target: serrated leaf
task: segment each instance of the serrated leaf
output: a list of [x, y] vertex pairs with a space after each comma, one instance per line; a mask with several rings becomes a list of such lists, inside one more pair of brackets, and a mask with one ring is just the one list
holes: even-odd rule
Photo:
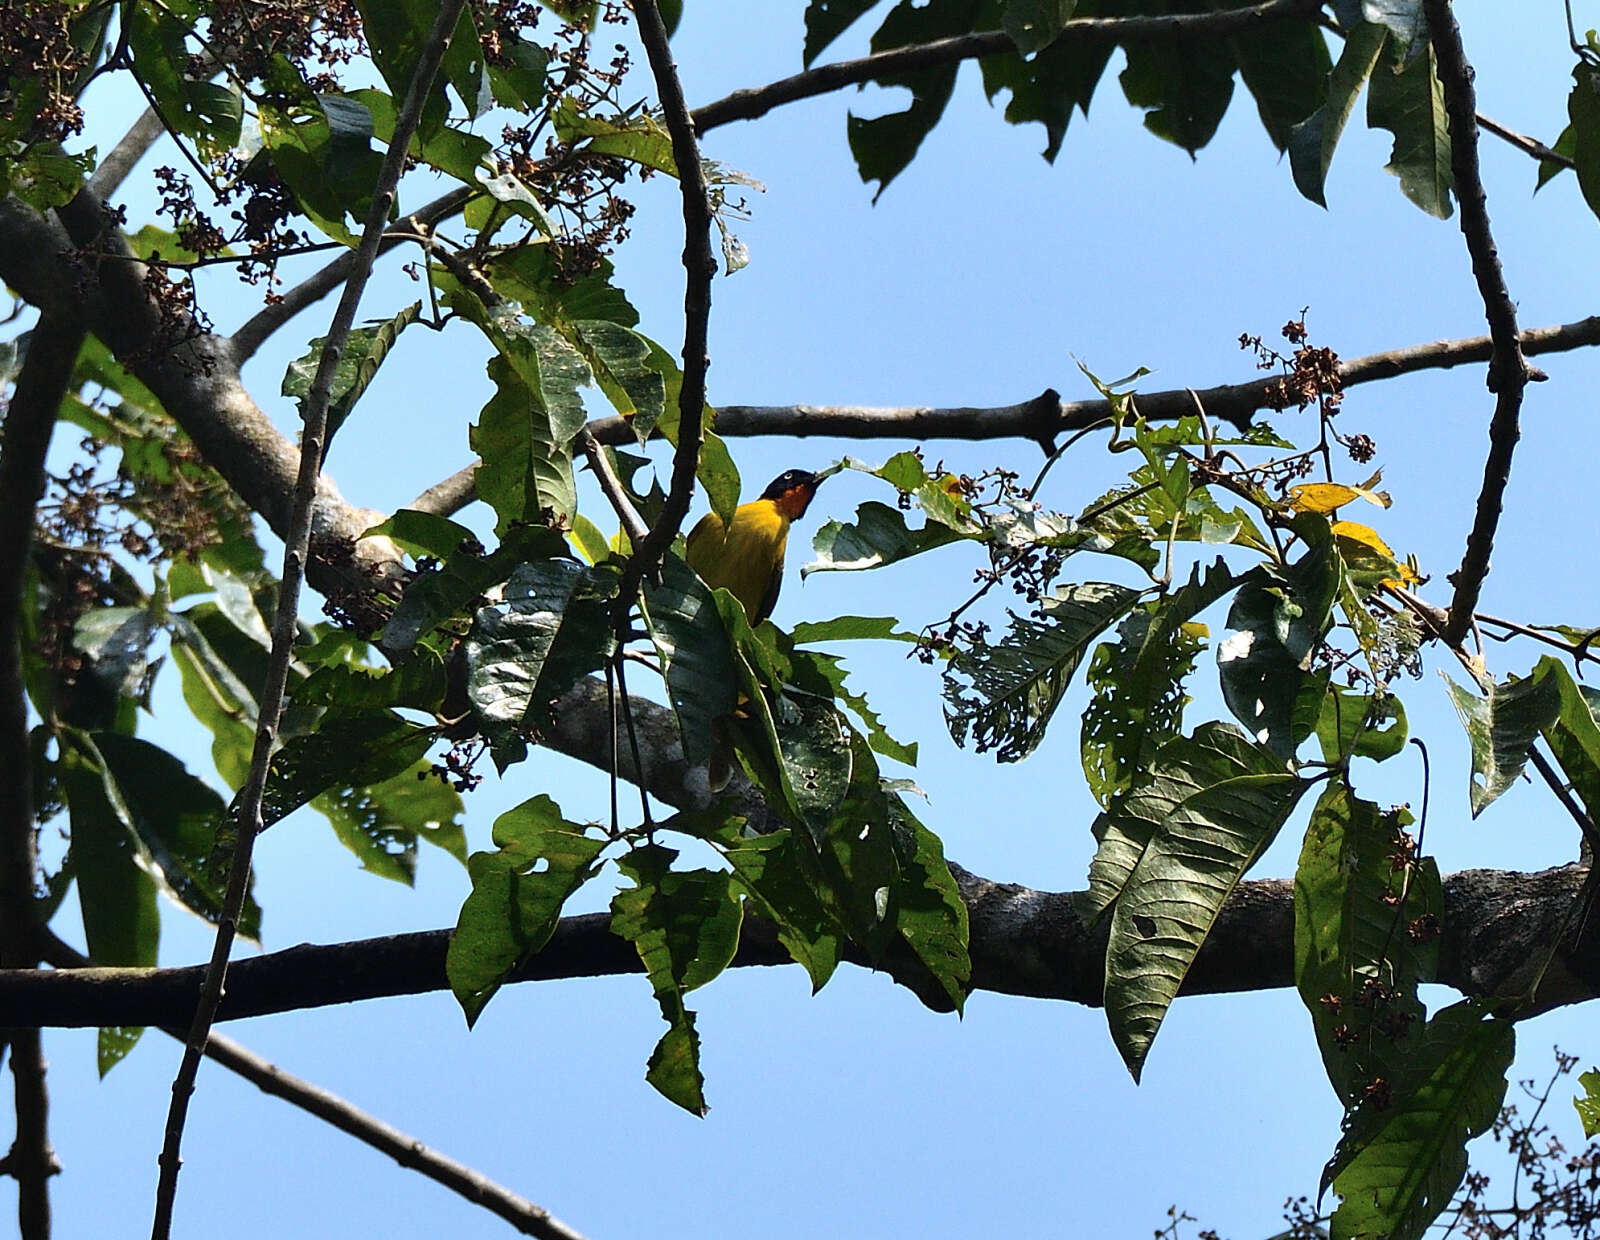
[[1308, 784], [1282, 768], [1279, 758], [1264, 746], [1254, 746], [1253, 765], [1260, 771], [1202, 788], [1184, 799], [1161, 823], [1124, 886], [1113, 911], [1106, 960], [1105, 1008], [1114, 1042], [1136, 1081], [1164, 1016], [1228, 896], [1278, 832]]
[[1042, 621], [1012, 616], [1009, 632], [999, 645], [978, 644], [957, 654], [945, 675], [945, 719], [955, 741], [963, 746], [970, 737], [979, 753], [994, 749], [999, 761], [1018, 761], [1036, 749], [1079, 664], [1093, 640], [1137, 604], [1141, 592], [1121, 585], [1089, 582], [1060, 587], [1041, 607]]
[[1453, 1197], [1467, 1168], [1466, 1143], [1495, 1123], [1505, 1093], [1506, 1077], [1515, 1049], [1515, 1025], [1509, 1020], [1485, 1016], [1469, 1003], [1460, 1003], [1437, 1014], [1420, 1034], [1407, 1087], [1399, 1090], [1386, 1110], [1363, 1107], [1343, 1139], [1324, 1177], [1343, 1200], [1330, 1222], [1334, 1240], [1381, 1235], [1397, 1240], [1419, 1239]]
[[474, 853], [467, 862], [473, 888], [463, 905], [446, 956], [446, 977], [471, 1026], [494, 993], [519, 964], [542, 948], [553, 932], [565, 901], [594, 874], [605, 842], [587, 836], [584, 826], [565, 820], [555, 801], [542, 793], [503, 813], [495, 820], [492, 838], [498, 851]]
[[1372, 74], [1368, 99], [1368, 127], [1388, 129], [1394, 136], [1392, 155], [1384, 170], [1396, 176], [1406, 197], [1429, 214], [1442, 219], [1452, 215], [1451, 190], [1453, 184], [1448, 117], [1432, 45], [1425, 43], [1415, 55], [1403, 61], [1396, 40], [1391, 39], [1384, 58]]
[[1527, 761], [1528, 750], [1540, 733], [1556, 721], [1561, 711], [1561, 693], [1556, 679], [1544, 669], [1537, 669], [1531, 677], [1493, 685], [1482, 698], [1444, 676], [1449, 694], [1468, 736], [1473, 756], [1469, 800], [1474, 819], [1518, 780]]
[[1372, 73], [1388, 36], [1388, 31], [1382, 24], [1363, 22], [1348, 32], [1341, 55], [1328, 76], [1325, 102], [1304, 121], [1292, 128], [1287, 147], [1295, 185], [1306, 198], [1326, 208], [1325, 183], [1334, 152], [1361, 90]]

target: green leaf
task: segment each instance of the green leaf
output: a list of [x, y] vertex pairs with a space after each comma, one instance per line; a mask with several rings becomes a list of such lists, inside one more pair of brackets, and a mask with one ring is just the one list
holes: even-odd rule
[[[924, 138], [939, 121], [952, 93], [959, 67], [956, 63], [874, 79], [884, 87], [903, 87], [911, 92], [912, 101], [906, 109], [867, 119], [851, 115], [847, 122], [847, 137], [863, 182], [880, 182], [874, 202], [914, 157]], [[871, 50], [875, 53], [910, 44], [923, 43], [971, 31], [980, 0], [931, 0], [921, 7], [908, 0], [900, 0], [871, 39]]]
[[895, 927], [902, 943], [930, 974], [956, 1011], [962, 1010], [971, 982], [968, 909], [944, 856], [941, 840], [918, 820], [900, 796], [891, 794], [887, 799], [899, 870]]
[[817, 559], [801, 568], [801, 579], [815, 571], [857, 571], [885, 566], [962, 539], [964, 535], [931, 519], [918, 529], [909, 529], [901, 512], [878, 501], [869, 501], [857, 507], [856, 522], [847, 524], [834, 519], [823, 525], [812, 540]]
[[1228, 896], [1278, 832], [1309, 783], [1296, 778], [1270, 749], [1246, 742], [1251, 773], [1202, 787], [1178, 803], [1159, 825], [1130, 874], [1113, 910], [1106, 960], [1105, 1007], [1113, 1039], [1136, 1081], [1164, 1016]]
[[1087, 922], [1098, 918], [1120, 895], [1151, 841], [1183, 804], [1206, 789], [1279, 771], [1282, 764], [1262, 762], [1259, 747], [1232, 725], [1214, 721], [1201, 724], [1191, 737], [1175, 737], [1156, 752], [1148, 775], [1127, 794], [1113, 800], [1091, 827], [1099, 846], [1089, 868], [1088, 887], [1074, 900], [1080, 916]]
[[879, 0], [809, 0], [805, 14], [806, 31], [803, 50], [803, 66], [810, 67], [820, 53], [861, 16], [878, 4]]
[[[334, 436], [348, 417], [354, 406], [370, 385], [401, 331], [418, 318], [422, 304], [418, 300], [388, 320], [352, 330], [334, 371], [327, 410], [327, 424], [323, 447], [324, 462]], [[282, 395], [295, 399], [303, 421], [308, 396], [326, 344], [326, 336], [311, 340], [309, 352], [289, 364], [281, 387]]]
[[646, 1079], [669, 1100], [698, 1116], [706, 1113], [693, 1013], [684, 1006], [685, 995], [715, 978], [730, 962], [737, 947], [742, 910], [727, 872], [670, 870], [677, 853], [660, 845], [646, 844], [620, 858], [617, 865], [636, 885], [618, 892], [612, 903], [612, 931], [633, 943], [648, 975], [668, 1028], [651, 1057]]
[[1397, 177], [1407, 198], [1429, 214], [1442, 219], [1452, 215], [1451, 188], [1453, 183], [1448, 117], [1431, 44], [1425, 44], [1411, 59], [1403, 61], [1395, 40], [1390, 40], [1381, 64], [1372, 72], [1368, 103], [1368, 127], [1388, 129], [1395, 135], [1391, 158], [1384, 169]]
[[1571, 155], [1576, 165], [1576, 174], [1581, 192], [1592, 213], [1600, 217], [1600, 67], [1581, 57], [1573, 69], [1574, 85], [1568, 100], [1571, 140]]
[[651, 342], [621, 324], [601, 319], [576, 321], [567, 337], [589, 364], [601, 389], [618, 413], [626, 419], [642, 443], [656, 428], [665, 409], [666, 389], [663, 376], [654, 363]]
[[595, 873], [604, 842], [587, 836], [582, 825], [565, 820], [558, 805], [542, 793], [497, 817], [491, 837], [498, 851], [474, 853], [467, 862], [473, 888], [463, 905], [446, 955], [446, 977], [471, 1027], [493, 994], [522, 962], [542, 949], [557, 925], [564, 902]]
[[1187, 585], [1133, 609], [1119, 627], [1117, 641], [1097, 646], [1085, 677], [1095, 692], [1082, 717], [1081, 744], [1082, 763], [1091, 791], [1103, 807], [1150, 772], [1152, 759], [1161, 746], [1181, 732], [1183, 711], [1188, 699], [1182, 686], [1204, 644], [1206, 629], [1192, 618], [1238, 585], [1238, 580], [1219, 558], [1203, 575], [1197, 564]]
[[[1043, 156], [1052, 163], [1057, 157], [1074, 109], [1086, 115], [1094, 92], [1116, 48], [1109, 40], [1065, 39], [1051, 44], [1027, 60], [1009, 52], [980, 59], [985, 93], [991, 101], [1004, 89], [1012, 96], [1005, 107], [1004, 120], [1015, 125], [1037, 122], [1045, 126], [1047, 138]], [[1123, 0], [1092, 5], [1098, 15], [1115, 15], [1131, 12], [1136, 6]]]
[[[1576, 128], [1569, 122], [1551, 146], [1551, 150], [1575, 162]], [[1540, 159], [1535, 189], [1535, 193], [1557, 175], [1569, 169], [1569, 165], [1558, 160], [1548, 159]]]
[[[357, 0], [371, 57], [395, 98], [405, 98], [423, 48], [437, 13], [437, 7], [422, 0]], [[449, 104], [445, 94], [445, 75], [439, 73], [431, 85], [422, 115], [421, 132], [430, 133], [442, 125], [449, 112]]]
[[442, 561], [461, 549], [463, 544], [476, 541], [473, 532], [467, 527], [437, 514], [402, 508], [393, 513], [389, 518], [364, 532], [363, 537], [388, 537], [415, 557], [428, 556]]
[[1360, 13], [1365, 21], [1383, 24], [1392, 34], [1401, 57], [1408, 58], [1418, 53], [1414, 45], [1428, 39], [1428, 26], [1422, 0], [1361, 0]]
[[1460, 1003], [1437, 1014], [1419, 1035], [1409, 1079], [1385, 1109], [1364, 1106], [1346, 1133], [1324, 1177], [1343, 1200], [1330, 1223], [1334, 1240], [1381, 1235], [1397, 1240], [1419, 1239], [1456, 1193], [1467, 1167], [1466, 1144], [1496, 1121], [1503, 1100], [1515, 1042], [1515, 1027], [1511, 1020], [1485, 1016], [1469, 1003]]
[[803, 645], [836, 640], [890, 640], [916, 644], [918, 635], [899, 628], [900, 620], [894, 617], [841, 616], [822, 621], [801, 622], [792, 628], [790, 635], [795, 644]]
[[504, 582], [520, 563], [566, 556], [566, 542], [557, 532], [541, 526], [517, 525], [508, 530], [494, 553], [484, 554], [475, 541], [459, 544], [434, 571], [420, 572], [409, 581], [396, 611], [383, 630], [381, 641], [386, 649], [397, 652], [408, 651], [454, 616], [469, 617], [479, 608], [473, 602], [491, 588]]
[[1432, 858], [1421, 859], [1408, 879], [1406, 862], [1415, 847], [1402, 831], [1410, 816], [1403, 810], [1383, 812], [1374, 803], [1355, 797], [1341, 779], [1330, 783], [1312, 812], [1295, 877], [1295, 977], [1299, 993], [1310, 1014], [1329, 1079], [1345, 1108], [1352, 1109], [1374, 1079], [1397, 1080], [1426, 1016], [1416, 986], [1435, 978], [1443, 907], [1442, 887]]
[[546, 524], [557, 517], [569, 517], [577, 508], [576, 490], [568, 444], [582, 424], [581, 415], [575, 428], [555, 421], [543, 397], [507, 357], [500, 353], [488, 361], [488, 375], [498, 388], [469, 432], [469, 443], [481, 460], [475, 476], [478, 495], [497, 512], [496, 534], [504, 539], [515, 523]]
[[1306, 198], [1326, 208], [1325, 185], [1333, 154], [1363, 86], [1373, 71], [1388, 36], [1387, 28], [1377, 23], [1363, 21], [1348, 32], [1342, 53], [1327, 78], [1325, 102], [1303, 122], [1293, 127], [1287, 147], [1295, 185]]
[[648, 112], [641, 111], [621, 121], [580, 111], [572, 96], [567, 95], [558, 103], [553, 116], [557, 136], [561, 142], [580, 147], [580, 152], [616, 157], [671, 176], [677, 177], [677, 167], [673, 156], [671, 137], [664, 125]]
[[946, 722], [956, 743], [965, 745], [970, 735], [979, 753], [994, 749], [999, 761], [1017, 761], [1035, 750], [1077, 667], [1095, 638], [1138, 603], [1140, 591], [1114, 584], [1089, 582], [1061, 587], [1040, 608], [1044, 616], [1038, 621], [1012, 615], [1009, 633], [998, 646], [981, 642], [957, 654], [945, 675]]
[[416, 725], [390, 710], [327, 713], [314, 732], [289, 739], [272, 758], [263, 799], [263, 819], [269, 826], [326, 791], [344, 789], [364, 789], [411, 771], [441, 733], [438, 727]]
[[132, 1051], [144, 1032], [144, 1027], [128, 1026], [99, 1027], [97, 1039], [97, 1065], [99, 1076], [103, 1078]]
[[1574, 1098], [1574, 1105], [1579, 1115], [1586, 1137], [1592, 1139], [1600, 1129], [1600, 1070], [1591, 1069], [1579, 1076], [1579, 1082], [1584, 1088], [1584, 1096]]
[[685, 757], [691, 764], [706, 761], [718, 746], [716, 731], [720, 721], [733, 714], [737, 703], [738, 674], [732, 643], [710, 590], [678, 556], [669, 554], [663, 559], [661, 583], [647, 583], [644, 592], [645, 624], [660, 660], [670, 702], [675, 714]]
[[311, 801], [313, 807], [327, 818], [339, 842], [357, 858], [362, 869], [408, 886], [414, 884], [418, 840], [428, 840], [465, 864], [467, 860], [464, 831], [459, 821], [463, 808], [458, 794], [432, 774], [430, 764], [419, 761], [387, 779], [357, 787], [340, 787], [321, 794]]
[[[1212, 139], [1231, 100], [1236, 63], [1228, 40], [1202, 39], [1186, 41], [1168, 39], [1133, 42], [1126, 47], [1127, 66], [1119, 78], [1129, 104], [1145, 109], [1145, 128], [1185, 150], [1192, 156]], [[1172, 6], [1180, 12], [1191, 8], [1186, 3]], [[1192, 11], [1205, 11], [1196, 5]]]
[[1526, 763], [1530, 746], [1543, 730], [1555, 723], [1561, 712], [1561, 693], [1556, 679], [1544, 668], [1538, 668], [1531, 677], [1493, 685], [1483, 698], [1444, 677], [1451, 698], [1471, 743], [1472, 768], [1469, 798], [1474, 819], [1517, 781]]
[[63, 744], [59, 767], [70, 816], [72, 852], [88, 955], [95, 965], [152, 967], [157, 963], [160, 928], [157, 883], [145, 865], [137, 835], [123, 817], [108, 787], [106, 773], [99, 767], [93, 749], [71, 740]]
[[1005, 0], [1002, 27], [1024, 56], [1035, 54], [1056, 40], [1075, 7], [1076, 0]]
[[188, 72], [192, 54], [187, 42], [187, 28], [166, 6], [142, 0], [123, 7], [124, 34], [138, 77], [155, 97], [163, 123], [179, 134], [197, 138], [212, 150], [225, 150], [238, 144], [242, 113], [239, 97], [227, 86], [191, 79]]
[[759, 914], [773, 923], [781, 943], [794, 959], [806, 969], [816, 992], [830, 979], [840, 959], [842, 935], [815, 890], [817, 864], [814, 854], [795, 832], [786, 828], [771, 834], [749, 837], [740, 836], [737, 827], [723, 838], [719, 849], [731, 868], [735, 885], [743, 892]]
[[1240, 586], [1225, 622], [1232, 634], [1216, 647], [1221, 683], [1227, 707], [1252, 735], [1286, 760], [1292, 757], [1302, 736], [1294, 727], [1294, 703], [1313, 659], [1330, 626], [1333, 603], [1341, 581], [1340, 563], [1322, 517], [1303, 518], [1296, 527], [1318, 539], [1288, 570], [1268, 569], [1263, 575]]
[[479, 610], [465, 642], [468, 698], [501, 770], [525, 753], [524, 733], [541, 731], [551, 726], [553, 704], [581, 677], [602, 668], [615, 647], [609, 609], [618, 589], [618, 570], [610, 565], [587, 568], [570, 559], [548, 559], [521, 564], [505, 585], [503, 602]]
[[1314, 21], [1284, 21], [1265, 22], [1257, 27], [1230, 37], [1242, 80], [1255, 100], [1260, 118], [1274, 145], [1282, 152], [1288, 146], [1294, 127], [1311, 116], [1326, 100], [1327, 80], [1332, 64], [1324, 36]]
[[73, 644], [90, 660], [90, 671], [109, 691], [120, 697], [142, 699], [147, 691], [150, 672], [149, 646], [160, 631], [159, 619], [148, 607], [110, 607], [92, 609], [79, 618], [73, 628]]
[[899, 741], [889, 733], [864, 696], [846, 688], [846, 672], [839, 657], [824, 653], [791, 649], [788, 653], [799, 687], [843, 702], [857, 717], [865, 727], [867, 744], [877, 753], [911, 766], [916, 764], [918, 744]]
[[505, 107], [520, 109], [534, 109], [543, 105], [549, 55], [539, 44], [518, 39], [507, 47], [503, 43], [502, 52], [510, 59], [510, 64], [488, 66], [489, 80], [495, 101]]
[[[93, 739], [138, 841], [149, 872], [178, 903], [215, 925], [222, 913], [226, 889], [209, 871], [209, 860], [228, 808], [220, 795], [189, 772], [179, 759], [160, 747], [135, 737], [102, 731]], [[260, 940], [261, 909], [253, 897], [248, 895], [237, 926], [239, 933], [251, 940]]]
[[[696, 479], [705, 490], [712, 508], [725, 522], [730, 521], [739, 500], [740, 476], [723, 439], [714, 432], [715, 412], [708, 404], [702, 414], [702, 442], [697, 459]], [[650, 365], [662, 376], [665, 387], [665, 399], [657, 430], [676, 449], [679, 439], [682, 375], [672, 357], [654, 341], [647, 341], [651, 349]]]
[[1324, 761], [1338, 766], [1354, 756], [1383, 761], [1401, 751], [1406, 743], [1408, 730], [1403, 704], [1392, 694], [1378, 696], [1363, 694], [1331, 684], [1322, 698], [1315, 729]]
[[1575, 682], [1562, 663], [1548, 657], [1541, 660], [1534, 674], [1554, 680], [1559, 696], [1559, 711], [1555, 720], [1543, 729], [1543, 735], [1562, 770], [1592, 821], [1600, 822], [1600, 691]]

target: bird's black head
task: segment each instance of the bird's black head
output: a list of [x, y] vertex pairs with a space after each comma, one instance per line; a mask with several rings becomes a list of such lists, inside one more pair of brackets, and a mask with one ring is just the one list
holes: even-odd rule
[[806, 470], [788, 470], [772, 481], [761, 494], [760, 499], [773, 501], [791, 520], [796, 519], [804, 514], [821, 480], [819, 474]]

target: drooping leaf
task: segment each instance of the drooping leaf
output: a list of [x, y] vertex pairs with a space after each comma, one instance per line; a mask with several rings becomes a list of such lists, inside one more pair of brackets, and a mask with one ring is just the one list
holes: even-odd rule
[[1031, 55], [1045, 48], [1057, 38], [1075, 6], [1075, 0], [1006, 0], [1003, 13], [1002, 27], [1023, 55]]
[[897, 898], [896, 930], [902, 943], [925, 968], [954, 1009], [960, 1012], [971, 983], [968, 910], [944, 856], [942, 842], [916, 818], [903, 798], [893, 793], [887, 797], [890, 823], [893, 828], [900, 882]]
[[[1236, 63], [1230, 41], [1218, 39], [1174, 40], [1166, 39], [1130, 43], [1126, 49], [1128, 65], [1119, 78], [1129, 104], [1145, 109], [1144, 126], [1153, 133], [1193, 155], [1210, 141], [1231, 101]], [[1177, 11], [1206, 11], [1181, 0], [1170, 7]]]
[[1292, 128], [1287, 147], [1295, 185], [1306, 198], [1325, 207], [1325, 184], [1333, 154], [1363, 86], [1373, 71], [1389, 34], [1382, 24], [1364, 21], [1348, 32], [1340, 57], [1328, 76], [1324, 103], [1304, 121]]
[[1467, 1168], [1466, 1144], [1496, 1121], [1506, 1089], [1506, 1075], [1514, 1055], [1515, 1027], [1511, 1020], [1488, 1016], [1466, 1001], [1438, 1013], [1418, 1035], [1406, 1081], [1395, 1088], [1386, 1108], [1362, 1107], [1346, 1132], [1324, 1178], [1342, 1200], [1331, 1222], [1332, 1237], [1388, 1236], [1395, 1240], [1417, 1240], [1451, 1200]]
[[1113, 1039], [1136, 1081], [1164, 1016], [1228, 896], [1279, 830], [1308, 784], [1294, 776], [1270, 749], [1246, 741], [1252, 773], [1203, 788], [1186, 797], [1163, 819], [1128, 878], [1112, 912], [1106, 959], [1105, 1007]]
[[94, 964], [113, 966], [153, 966], [157, 963], [160, 923], [156, 882], [143, 863], [138, 837], [111, 795], [106, 776], [92, 747], [69, 740], [63, 745], [59, 770], [70, 816], [73, 861], [88, 955]]
[[1391, 39], [1384, 56], [1372, 74], [1368, 99], [1368, 126], [1386, 129], [1394, 134], [1393, 152], [1385, 170], [1396, 176], [1406, 197], [1429, 214], [1442, 219], [1451, 216], [1452, 175], [1448, 118], [1432, 45], [1425, 42], [1414, 55], [1404, 60], [1396, 39]]
[[1579, 1115], [1586, 1137], [1593, 1138], [1600, 1129], [1600, 1070], [1591, 1069], [1579, 1075], [1579, 1083], [1584, 1089], [1584, 1095], [1574, 1098], [1574, 1105]]
[[1555, 723], [1561, 711], [1561, 692], [1556, 678], [1543, 669], [1537, 669], [1531, 677], [1493, 685], [1482, 698], [1444, 677], [1452, 700], [1471, 744], [1472, 766], [1469, 800], [1474, 819], [1517, 781], [1527, 761], [1528, 750], [1540, 733]]
[[[903, 87], [911, 92], [911, 103], [907, 108], [868, 119], [850, 115], [847, 124], [848, 139], [863, 183], [879, 182], [874, 201], [912, 160], [925, 137], [939, 121], [952, 93], [960, 64], [946, 64], [877, 79], [881, 86]], [[874, 53], [913, 43], [922, 43], [971, 31], [981, 0], [932, 0], [921, 7], [908, 0], [900, 0], [871, 38], [871, 48]]]
[[1574, 85], [1568, 100], [1571, 140], [1570, 154], [1576, 165], [1576, 175], [1581, 192], [1592, 213], [1600, 217], [1600, 66], [1585, 58], [1579, 58], [1573, 69]]
[[805, 14], [805, 38], [803, 52], [803, 65], [809, 68], [820, 53], [861, 16], [878, 4], [879, 0], [809, 0]]
[[930, 519], [920, 529], [909, 528], [899, 510], [877, 501], [869, 501], [858, 506], [856, 522], [847, 524], [834, 519], [824, 524], [814, 536], [813, 547], [818, 557], [801, 568], [802, 579], [815, 571], [856, 571], [884, 566], [960, 540], [963, 535]]
[[1099, 917], [1120, 895], [1151, 841], [1184, 803], [1209, 788], [1225, 788], [1229, 783], [1276, 772], [1282, 766], [1262, 762], [1259, 747], [1230, 724], [1213, 721], [1200, 725], [1190, 737], [1179, 736], [1165, 743], [1156, 753], [1149, 775], [1097, 817], [1092, 829], [1099, 846], [1090, 865], [1087, 890], [1079, 894], [1075, 902], [1080, 915], [1089, 922]]
[[1328, 75], [1332, 66], [1324, 35], [1313, 20], [1268, 22], [1230, 37], [1241, 78], [1255, 100], [1262, 124], [1280, 152], [1287, 148], [1294, 126], [1309, 118], [1325, 101]]
[[632, 942], [646, 970], [668, 1028], [651, 1057], [646, 1079], [669, 1099], [697, 1116], [706, 1113], [693, 1013], [684, 1004], [685, 995], [715, 978], [730, 962], [737, 947], [742, 910], [727, 873], [702, 870], [675, 871], [670, 868], [677, 853], [660, 845], [646, 844], [620, 858], [617, 865], [636, 885], [618, 892], [612, 903], [612, 930]]
[[[95, 735], [94, 742], [146, 859], [145, 869], [184, 907], [215, 924], [222, 913], [225, 891], [207, 867], [227, 807], [221, 796], [189, 772], [178, 758], [160, 747], [138, 738], [108, 732]], [[259, 940], [261, 911], [253, 896], [248, 896], [236, 928], [249, 940]]]
[[1078, 665], [1096, 637], [1135, 606], [1141, 592], [1121, 585], [1088, 582], [1061, 587], [1040, 607], [1044, 617], [1038, 621], [1013, 615], [1009, 633], [998, 645], [978, 644], [957, 654], [945, 676], [946, 721], [957, 744], [966, 744], [969, 735], [980, 753], [994, 748], [1000, 761], [1018, 761], [1036, 748]]
[[1310, 1014], [1329, 1079], [1345, 1108], [1353, 1108], [1374, 1079], [1397, 1080], [1420, 1032], [1426, 1014], [1416, 992], [1419, 983], [1434, 980], [1443, 912], [1442, 886], [1432, 858], [1419, 859], [1408, 876], [1413, 847], [1402, 831], [1410, 816], [1403, 811], [1382, 812], [1374, 803], [1354, 796], [1343, 779], [1331, 782], [1312, 812], [1295, 877], [1295, 977], [1299, 993]]
[[818, 651], [790, 650], [789, 654], [798, 686], [812, 692], [831, 697], [847, 706], [865, 728], [865, 739], [874, 752], [909, 765], [916, 765], [919, 744], [902, 742], [890, 734], [877, 713], [872, 709], [865, 696], [850, 689], [846, 683], [847, 674], [839, 657]]
[[466, 840], [460, 821], [463, 808], [458, 794], [430, 773], [429, 763], [418, 762], [383, 781], [360, 786], [335, 788], [314, 798], [310, 804], [327, 818], [338, 840], [356, 857], [364, 871], [410, 886], [414, 881], [419, 840], [430, 842], [466, 864]]
[[626, 418], [641, 442], [649, 437], [659, 423], [665, 408], [666, 387], [663, 375], [653, 363], [652, 344], [625, 325], [602, 319], [575, 322], [567, 337], [587, 361], [601, 389], [618, 413]]
[[492, 836], [497, 852], [475, 852], [467, 862], [473, 888], [463, 905], [446, 956], [446, 975], [471, 1027], [492, 995], [520, 963], [541, 949], [555, 929], [565, 900], [593, 875], [604, 841], [587, 836], [584, 826], [565, 820], [556, 802], [541, 793], [497, 817]]

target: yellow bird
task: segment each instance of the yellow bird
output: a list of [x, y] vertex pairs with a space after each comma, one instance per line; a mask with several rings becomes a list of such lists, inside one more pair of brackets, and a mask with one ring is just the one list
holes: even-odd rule
[[687, 536], [686, 561], [711, 588], [726, 588], [742, 603], [753, 627], [771, 614], [780, 592], [787, 537], [791, 523], [804, 515], [824, 476], [804, 470], [788, 470], [775, 479], [756, 500], [738, 506], [729, 525], [713, 512], [704, 516]]

